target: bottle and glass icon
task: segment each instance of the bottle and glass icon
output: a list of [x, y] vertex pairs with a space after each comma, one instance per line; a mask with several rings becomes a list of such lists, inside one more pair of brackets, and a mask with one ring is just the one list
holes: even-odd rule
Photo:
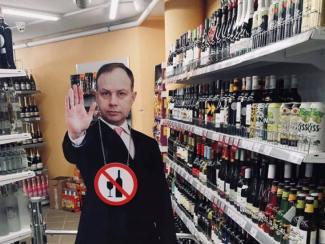
[[[118, 175], [115, 181], [118, 185], [120, 185], [121, 188], [123, 188], [123, 179], [122, 181], [120, 170], [118, 170]], [[109, 190], [109, 194], [108, 197], [113, 197], [112, 195], [111, 192], [114, 187], [114, 184], [112, 182], [108, 181], [107, 182], [107, 189]], [[122, 194], [115, 186], [115, 195], [114, 197], [119, 198], [123, 197], [122, 196]]]

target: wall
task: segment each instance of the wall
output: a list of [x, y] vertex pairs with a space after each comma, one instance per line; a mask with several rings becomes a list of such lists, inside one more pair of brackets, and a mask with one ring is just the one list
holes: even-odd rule
[[40, 112], [42, 119], [41, 128], [46, 145], [42, 150], [43, 161], [48, 165], [50, 177], [54, 177], [60, 175], [71, 175], [73, 166], [67, 163], [62, 152], [61, 145], [64, 134], [66, 130], [64, 119], [64, 98], [69, 87], [69, 82], [70, 74], [75, 73], [75, 64], [95, 61], [106, 60], [123, 57], [129, 57], [130, 67], [134, 73], [135, 79], [135, 89], [138, 93], [137, 98], [132, 110], [133, 118], [132, 124], [134, 128], [141, 131], [152, 137], [154, 90], [154, 66], [164, 60], [164, 20], [161, 18], [152, 18], [139, 27], [91, 36], [29, 48], [21, 49], [16, 51], [17, 59], [23, 63], [24, 68], [31, 70], [37, 83], [37, 88], [43, 92], [38, 98]]
[[220, 8], [221, 4], [220, 5], [220, 0], [206, 0], [206, 10], [205, 15], [206, 17], [210, 17], [213, 13], [215, 11], [219, 8]]

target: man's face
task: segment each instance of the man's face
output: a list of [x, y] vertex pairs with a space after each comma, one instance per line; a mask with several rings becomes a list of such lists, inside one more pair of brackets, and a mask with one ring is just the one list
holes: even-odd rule
[[131, 81], [130, 79], [124, 70], [120, 68], [117, 68], [112, 71], [108, 73], [103, 73], [99, 78], [97, 82], [98, 90], [96, 96], [96, 100], [102, 117], [108, 122], [115, 125], [121, 125], [125, 120], [130, 112], [131, 108], [136, 96], [136, 92], [133, 92], [131, 88]]

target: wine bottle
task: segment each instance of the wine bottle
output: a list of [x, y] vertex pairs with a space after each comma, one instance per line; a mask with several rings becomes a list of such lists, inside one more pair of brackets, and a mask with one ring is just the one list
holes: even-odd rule
[[306, 196], [306, 201], [304, 213], [304, 217], [303, 221], [301, 221], [299, 228], [299, 234], [301, 235], [302, 239], [302, 243], [311, 244], [316, 244], [316, 240], [317, 228], [315, 221], [314, 208], [313, 202], [314, 204], [314, 198], [310, 196]]

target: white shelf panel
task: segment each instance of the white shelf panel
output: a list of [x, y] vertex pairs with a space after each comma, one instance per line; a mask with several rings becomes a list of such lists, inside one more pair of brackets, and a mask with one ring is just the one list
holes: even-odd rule
[[10, 244], [15, 242], [18, 241], [25, 239], [31, 236], [31, 229], [24, 229], [17, 232], [13, 232], [6, 236], [0, 237], [0, 243], [3, 244]]
[[24, 171], [26, 172], [14, 173], [15, 174], [1, 175], [0, 178], [0, 186], [12, 183], [23, 180], [34, 177], [35, 176], [35, 172], [31, 171]]
[[20, 134], [16, 134], [6, 135], [1, 135], [0, 138], [0, 145], [2, 144], [6, 144], [16, 142], [23, 141], [29, 139], [31, 139], [31, 135], [28, 133], [24, 133]]
[[39, 117], [33, 117], [29, 118], [22, 118], [22, 121], [27, 122], [41, 121], [40, 120], [42, 119]]
[[14, 69], [0, 69], [0, 78], [4, 78], [17, 77], [25, 77], [26, 75], [25, 71], [24, 70]]
[[225, 214], [229, 216], [232, 219], [247, 232], [258, 241], [261, 243], [274, 244], [279, 244], [274, 239], [267, 234], [248, 218], [240, 213], [240, 212], [224, 199], [219, 196], [217, 192], [209, 188], [197, 179], [191, 175], [183, 168], [171, 160], [166, 156], [164, 158], [164, 162], [168, 164], [181, 176], [188, 182], [197, 190], [203, 194], [206, 198], [218, 205], [224, 210]]
[[[172, 206], [176, 213], [188, 229], [191, 233], [191, 234], [195, 236], [197, 240], [198, 240], [203, 244], [213, 244], [212, 241], [208, 240], [206, 236], [204, 234], [197, 230], [192, 220], [188, 218], [184, 212], [179, 207], [176, 201], [172, 198], [171, 200], [172, 202]], [[222, 243], [220, 240], [220, 244]]]
[[16, 91], [14, 92], [18, 95], [29, 95], [42, 93], [38, 90], [25, 90], [23, 91]]
[[299, 151], [294, 147], [284, 146], [276, 144], [269, 143], [265, 141], [247, 138], [231, 135], [224, 134], [196, 126], [168, 119], [165, 119], [161, 122], [169, 127], [173, 128], [177, 128], [188, 131], [200, 136], [204, 136], [212, 140], [217, 141], [224, 141], [231, 145], [236, 144], [240, 148], [259, 153], [268, 156], [286, 161], [297, 164], [301, 164], [302, 162], [311, 163], [325, 163], [325, 153], [321, 152], [317, 153], [310, 153]]
[[[172, 83], [185, 82], [191, 79], [205, 79], [212, 74], [214, 75], [211, 79], [215, 79], [216, 75], [227, 75], [231, 74], [230, 70], [242, 71], [250, 65], [254, 65], [254, 67], [261, 67], [275, 61], [280, 62], [296, 63], [297, 61], [296, 57], [300, 55], [300, 57], [304, 55], [307, 52], [318, 50], [322, 50], [325, 46], [325, 32], [323, 28], [318, 28], [299, 34], [295, 36], [251, 51], [245, 54], [226, 60], [181, 74], [166, 79], [166, 83]], [[307, 63], [311, 60], [304, 60]]]

